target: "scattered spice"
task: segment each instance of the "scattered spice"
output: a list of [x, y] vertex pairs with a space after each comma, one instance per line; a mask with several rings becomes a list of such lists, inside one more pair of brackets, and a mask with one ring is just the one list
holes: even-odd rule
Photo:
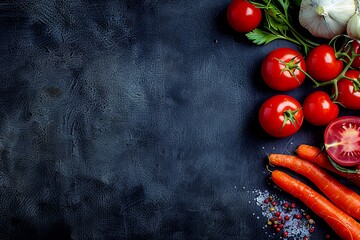
[[273, 236], [277, 236], [281, 239], [309, 239], [311, 235], [315, 230], [314, 226], [315, 222], [309, 213], [302, 209], [297, 208], [296, 203], [291, 203], [287, 201], [279, 199], [276, 195], [270, 194], [268, 190], [263, 191], [255, 190], [252, 192], [256, 194], [255, 201], [257, 205], [261, 208], [262, 215], [266, 218], [264, 228], [270, 228], [273, 233]]

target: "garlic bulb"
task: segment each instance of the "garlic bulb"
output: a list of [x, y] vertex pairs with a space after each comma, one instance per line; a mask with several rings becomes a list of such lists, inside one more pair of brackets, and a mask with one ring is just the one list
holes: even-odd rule
[[357, 0], [356, 13], [352, 16], [348, 22], [347, 27], [347, 33], [351, 38], [356, 40], [360, 40], [360, 0]]
[[347, 34], [353, 39], [360, 40], [360, 17], [359, 13], [355, 13], [350, 19], [347, 25]]
[[349, 20], [355, 13], [356, 8], [356, 4], [355, 0], [302, 0], [299, 15], [299, 21], [302, 26], [309, 30], [312, 35], [323, 38], [330, 39], [342, 33], [346, 30], [347, 24]]

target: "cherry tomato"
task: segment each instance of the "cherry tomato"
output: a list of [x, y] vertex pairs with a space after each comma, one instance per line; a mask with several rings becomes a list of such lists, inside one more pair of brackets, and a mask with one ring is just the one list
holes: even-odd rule
[[[339, 80], [337, 84], [338, 88], [338, 96], [337, 101], [339, 102], [346, 108], [354, 110], [360, 110], [360, 83], [358, 80], [355, 82], [344, 78]], [[360, 71], [356, 70], [348, 70], [345, 74], [347, 77], [355, 79], [359, 79], [360, 75]], [[334, 89], [333, 87], [333, 91], [334, 93]]]
[[323, 44], [312, 49], [307, 56], [306, 61], [307, 73], [311, 76], [316, 80], [322, 82], [328, 81], [333, 79], [337, 77], [341, 73], [343, 69], [343, 63], [341, 60], [337, 59], [333, 47]]
[[276, 95], [271, 97], [264, 102], [260, 108], [259, 113], [259, 120], [260, 124], [265, 131], [272, 136], [280, 138], [287, 137], [297, 132], [300, 128], [302, 124], [304, 119], [303, 114], [300, 103], [294, 98], [290, 96], [286, 95]]
[[[357, 40], [353, 40], [351, 44], [355, 54], [359, 54], [360, 52], [360, 44]], [[359, 57], [355, 57], [352, 64], [351, 65], [352, 67], [357, 68], [359, 69], [360, 67], [360, 55]]]
[[354, 166], [360, 164], [360, 118], [352, 116], [344, 116], [336, 119], [329, 124], [326, 129], [324, 135], [324, 139], [326, 151], [333, 160], [340, 165], [345, 166]]
[[228, 22], [233, 29], [238, 32], [249, 32], [256, 28], [260, 23], [262, 18], [262, 13], [260, 9], [255, 7], [254, 5], [247, 1], [243, 0], [233, 0], [230, 4], [227, 10], [227, 18]]
[[277, 48], [268, 54], [264, 60], [262, 64], [261, 71], [262, 77], [266, 84], [271, 88], [275, 90], [282, 91], [287, 91], [292, 90], [298, 87], [303, 83], [306, 75], [297, 68], [300, 68], [304, 71], [306, 71], [306, 66], [305, 61], [301, 53], [293, 49], [289, 48]]
[[304, 117], [307, 121], [314, 125], [319, 126], [323, 126], [328, 124], [338, 116], [339, 112], [339, 108], [336, 104], [331, 101], [330, 96], [326, 92], [322, 91], [315, 91], [307, 96], [304, 101], [303, 105], [303, 109]]

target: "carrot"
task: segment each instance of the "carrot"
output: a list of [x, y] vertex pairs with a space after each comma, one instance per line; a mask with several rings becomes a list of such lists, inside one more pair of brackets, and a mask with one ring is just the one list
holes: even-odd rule
[[296, 156], [287, 155], [283, 154], [269, 154], [269, 160], [270, 164], [277, 166], [284, 167], [288, 168], [306, 177], [312, 181], [334, 204], [342, 210], [356, 219], [360, 220], [360, 196], [355, 192], [341, 183], [333, 177], [327, 172], [318, 166], [312, 163], [302, 159]]
[[313, 146], [302, 144], [301, 143], [296, 150], [297, 154], [303, 159], [307, 160], [314, 163], [318, 165], [347, 179], [359, 187], [360, 187], [360, 174], [358, 173], [350, 173], [342, 172], [338, 170], [332, 165], [327, 157], [327, 153], [323, 152], [318, 148]]
[[286, 192], [299, 199], [305, 204], [316, 214], [320, 217], [335, 231], [337, 235], [343, 239], [360, 240], [360, 224], [354, 219], [341, 210], [323, 196], [312, 189], [305, 184], [298, 180], [293, 178], [287, 174], [278, 170], [272, 172], [271, 178], [273, 182]]

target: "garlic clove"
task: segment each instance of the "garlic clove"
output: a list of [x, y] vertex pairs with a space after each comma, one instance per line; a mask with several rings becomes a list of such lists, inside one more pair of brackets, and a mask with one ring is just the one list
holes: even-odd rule
[[360, 40], [360, 17], [359, 13], [355, 13], [350, 19], [347, 25], [347, 34], [353, 39]]

